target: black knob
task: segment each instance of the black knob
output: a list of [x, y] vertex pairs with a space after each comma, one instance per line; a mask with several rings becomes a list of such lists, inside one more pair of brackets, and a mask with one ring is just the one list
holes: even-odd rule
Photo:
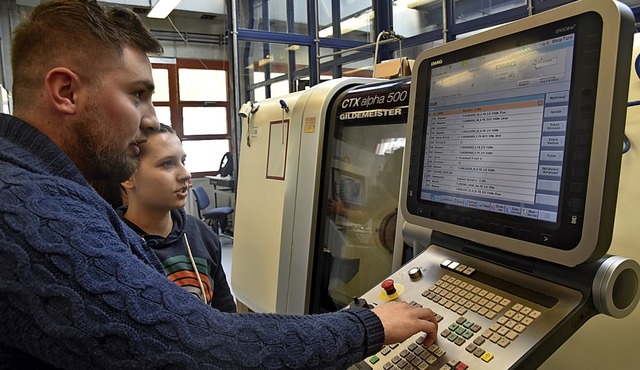
[[372, 308], [372, 306], [368, 304], [366, 300], [363, 298], [353, 297], [353, 302], [351, 305], [351, 307], [357, 307], [368, 308]]
[[414, 267], [408, 270], [408, 274], [411, 280], [417, 280], [421, 278], [422, 277], [422, 273], [420, 268], [418, 267]]

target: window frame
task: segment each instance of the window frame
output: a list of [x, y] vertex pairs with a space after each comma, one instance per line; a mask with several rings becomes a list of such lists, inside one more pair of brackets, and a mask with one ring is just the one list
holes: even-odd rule
[[[232, 126], [230, 110], [232, 96], [230, 92], [229, 69], [228, 63], [223, 61], [184, 59], [176, 59], [175, 64], [167, 63], [152, 63], [152, 69], [166, 69], [168, 73], [169, 102], [158, 102], [154, 101], [154, 106], [159, 107], [170, 107], [171, 123], [173, 128], [181, 141], [198, 140], [227, 140], [229, 146], [227, 151], [233, 152]], [[181, 100], [179, 94], [179, 69], [190, 69], [223, 70], [225, 73], [226, 93], [227, 101], [185, 101]], [[226, 109], [226, 123], [227, 127], [226, 134], [184, 135], [184, 122], [183, 109], [186, 107], [221, 107]], [[218, 171], [217, 167], [214, 171], [198, 172], [191, 172], [193, 178], [200, 178], [217, 175]], [[214, 167], [217, 165], [218, 158], [211, 158]]]

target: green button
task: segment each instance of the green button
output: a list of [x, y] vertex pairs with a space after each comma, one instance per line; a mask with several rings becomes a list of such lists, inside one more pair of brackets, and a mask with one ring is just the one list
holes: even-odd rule
[[373, 356], [369, 359], [372, 364], [374, 364], [378, 362], [379, 360], [379, 358], [378, 357], [374, 355], [375, 356]]

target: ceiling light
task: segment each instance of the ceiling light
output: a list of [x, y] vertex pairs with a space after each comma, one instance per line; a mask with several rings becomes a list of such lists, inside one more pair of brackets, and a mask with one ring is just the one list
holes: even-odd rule
[[[358, 30], [371, 25], [371, 23], [374, 18], [374, 10], [367, 10], [366, 12], [357, 16], [351, 17], [340, 22], [341, 34], [346, 34], [356, 30]], [[331, 37], [333, 34], [333, 27], [329, 25], [329, 27], [319, 30], [319, 37]]]
[[148, 18], [154, 18], [163, 19], [167, 17], [176, 7], [180, 2], [182, 0], [158, 0], [158, 1], [147, 15]]
[[273, 56], [269, 55], [268, 55], [264, 58], [259, 60], [258, 62], [258, 66], [262, 67], [263, 66], [273, 62]]
[[411, 8], [411, 9], [419, 7], [425, 5], [429, 4], [435, 1], [436, 0], [418, 0], [416, 1], [409, 1], [407, 5], [407, 8]]
[[319, 31], [319, 37], [331, 37], [333, 34], [333, 28], [334, 27], [330, 26]]

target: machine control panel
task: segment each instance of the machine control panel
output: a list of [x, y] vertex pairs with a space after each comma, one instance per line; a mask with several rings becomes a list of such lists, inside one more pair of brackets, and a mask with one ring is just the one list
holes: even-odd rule
[[380, 352], [355, 365], [351, 369], [436, 369], [440, 370], [489, 369], [506, 369], [513, 368], [530, 353], [533, 348], [579, 305], [583, 297], [581, 292], [433, 245], [422, 254], [361, 297], [374, 307], [392, 300], [404, 301], [415, 306], [429, 307], [435, 312], [439, 327], [436, 343], [427, 347], [423, 346], [424, 334], [418, 334], [401, 343], [384, 346]]

